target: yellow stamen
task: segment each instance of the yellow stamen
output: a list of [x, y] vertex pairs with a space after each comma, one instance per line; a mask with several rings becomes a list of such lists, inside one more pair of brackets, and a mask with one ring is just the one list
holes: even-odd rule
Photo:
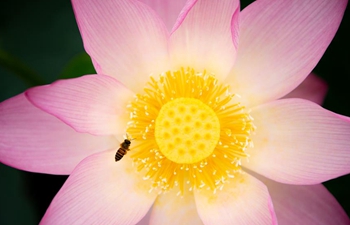
[[197, 73], [192, 69], [182, 70], [170, 72], [160, 75], [159, 81], [152, 78], [142, 94], [138, 94], [129, 106], [130, 114], [130, 121], [127, 131], [136, 141], [132, 149], [132, 157], [138, 170], [146, 170], [145, 179], [153, 179], [153, 188], [159, 188], [166, 191], [178, 185], [182, 191], [185, 186], [191, 188], [206, 188], [215, 191], [220, 188], [228, 179], [233, 177], [235, 172], [241, 172], [240, 163], [241, 159], [247, 157], [245, 150], [251, 142], [250, 135], [254, 128], [251, 117], [229, 91], [229, 87], [219, 83], [215, 76], [205, 73]]

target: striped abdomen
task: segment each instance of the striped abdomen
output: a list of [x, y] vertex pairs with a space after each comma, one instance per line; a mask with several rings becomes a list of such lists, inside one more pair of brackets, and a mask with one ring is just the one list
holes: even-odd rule
[[119, 148], [115, 155], [115, 161], [118, 161], [123, 158], [124, 154], [125, 155], [127, 151], [127, 149], [121, 148]]
[[131, 142], [129, 139], [125, 139], [124, 142], [123, 141], [120, 145], [120, 148], [118, 150], [115, 155], [115, 161], [118, 161], [123, 158], [123, 157], [127, 152], [128, 150], [129, 152], [129, 149]]

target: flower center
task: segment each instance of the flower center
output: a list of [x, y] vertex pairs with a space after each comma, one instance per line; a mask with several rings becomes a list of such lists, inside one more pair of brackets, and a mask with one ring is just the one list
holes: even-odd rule
[[199, 189], [204, 188], [215, 191], [221, 188], [229, 179], [233, 178], [235, 173], [240, 172], [241, 159], [249, 156], [245, 151], [251, 143], [250, 136], [254, 128], [251, 117], [244, 107], [240, 105], [239, 100], [235, 95], [230, 93], [230, 87], [219, 83], [214, 74], [203, 72], [195, 72], [192, 68], [175, 71], [169, 71], [160, 75], [158, 80], [151, 78], [143, 93], [137, 94], [134, 100], [129, 104], [130, 118], [126, 132], [134, 139], [130, 153], [137, 170], [145, 173], [144, 179], [153, 179], [151, 190], [166, 191], [178, 185], [181, 193], [185, 187], [191, 190], [195, 188]]
[[189, 98], [177, 98], [163, 105], [155, 122], [155, 139], [162, 154], [170, 160], [176, 163], [185, 163], [183, 164], [197, 163], [212, 154], [220, 136], [220, 125], [219, 120], [214, 111], [208, 106], [197, 99]]

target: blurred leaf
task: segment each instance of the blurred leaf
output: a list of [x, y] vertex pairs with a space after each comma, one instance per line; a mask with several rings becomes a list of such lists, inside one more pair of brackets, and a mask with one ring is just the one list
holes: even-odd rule
[[7, 224], [19, 224], [34, 225], [39, 223], [40, 218], [37, 214], [35, 208], [32, 207], [31, 202], [32, 200], [28, 198], [25, 192], [28, 189], [23, 180], [23, 177], [26, 172], [20, 171], [2, 164], [0, 164], [0, 172], [2, 180], [6, 180], [6, 185], [2, 184], [0, 189], [2, 193], [1, 197], [0, 212], [0, 224], [6, 225]]
[[9, 53], [2, 50], [0, 50], [0, 66], [1, 66], [13, 74], [16, 75], [27, 84], [30, 86], [33, 86], [42, 85], [46, 83], [44, 79], [34, 71], [28, 66], [25, 64], [19, 59]]
[[91, 60], [89, 56], [85, 53], [82, 53], [72, 58], [70, 62], [66, 65], [63, 71], [59, 77], [59, 79], [65, 79], [79, 77], [86, 74], [94, 74], [96, 73]]

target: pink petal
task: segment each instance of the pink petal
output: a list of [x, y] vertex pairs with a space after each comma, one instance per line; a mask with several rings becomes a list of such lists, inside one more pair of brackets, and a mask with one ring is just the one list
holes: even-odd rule
[[237, 174], [235, 178], [229, 180], [231, 183], [226, 182], [223, 190], [219, 190], [215, 195], [212, 191], [204, 190], [199, 191], [195, 190], [194, 192], [198, 213], [204, 224], [218, 224], [223, 225], [230, 224], [277, 224], [277, 223], [272, 204], [267, 188], [262, 182], [247, 174]]
[[[239, 0], [216, 1], [208, 0], [199, 0], [197, 1], [189, 1], [179, 17], [176, 25], [170, 39], [170, 50], [172, 59], [173, 67], [177, 68], [181, 67], [185, 68], [189, 66], [200, 72], [204, 70], [210, 73], [214, 73], [219, 78], [225, 77], [232, 67], [236, 56], [236, 46], [234, 45], [238, 36], [232, 37], [231, 30], [231, 24], [237, 24], [239, 12]], [[232, 29], [238, 30], [238, 26]]]
[[350, 224], [350, 220], [340, 205], [327, 189], [322, 184], [302, 186], [303, 185], [289, 185], [278, 183], [260, 176], [258, 178], [266, 184], [269, 190], [273, 203], [277, 218], [280, 225], [287, 224], [285, 225], [294, 224], [307, 224], [328, 225], [333, 224], [342, 225], [346, 225]]
[[176, 20], [185, 4], [187, 0], [175, 0], [177, 1], [171, 0], [139, 0], [139, 1], [144, 3], [151, 7], [160, 17], [165, 24], [168, 29], [168, 31], [171, 31], [174, 25]]
[[158, 193], [148, 191], [151, 186], [150, 181], [143, 180], [141, 174], [136, 172], [136, 168], [133, 168], [131, 159], [127, 155], [121, 160], [117, 162], [114, 161], [115, 151], [109, 151], [93, 155], [83, 160], [74, 170], [66, 182], [53, 200], [40, 224], [121, 224], [125, 225], [130, 224], [135, 224], [144, 217], [154, 201]]
[[287, 0], [261, 0], [255, 1], [241, 12], [240, 35], [239, 48], [236, 63], [232, 70], [230, 75], [227, 80], [235, 92], [242, 96], [242, 101], [246, 105], [256, 105], [282, 97], [291, 91], [300, 84], [316, 65], [322, 56], [337, 31], [347, 4], [347, 0], [336, 0], [326, 1], [312, 0], [308, 1], [300, 0], [291, 1]]
[[149, 225], [150, 223], [149, 224], [150, 219], [150, 215], [151, 215], [152, 208], [150, 208], [150, 209], [147, 213], [136, 225]]
[[95, 66], [98, 73], [113, 76], [134, 91], [139, 91], [148, 80], [150, 74], [158, 75], [168, 69], [168, 60], [167, 45], [168, 33], [164, 25], [155, 12], [144, 4], [137, 1], [127, 0], [106, 0], [102, 1], [90, 0], [72, 0], [73, 5], [76, 17], [83, 40], [85, 49], [92, 58]]
[[95, 136], [75, 132], [72, 128], [66, 125], [56, 118], [42, 111], [30, 104], [23, 93], [1, 103], [0, 108], [0, 162], [16, 168], [33, 172], [56, 174], [69, 174], [73, 169], [82, 159], [91, 154], [109, 149], [116, 148], [119, 144], [112, 136]]
[[298, 87], [291, 92], [282, 98], [300, 98], [308, 100], [316, 103], [317, 104], [322, 105], [323, 102], [327, 92], [328, 86], [326, 82], [320, 78], [318, 77], [313, 73], [312, 73], [308, 75], [308, 76]]
[[159, 195], [154, 204], [151, 216], [150, 224], [154, 225], [175, 224], [181, 224], [202, 225], [203, 223], [198, 215], [194, 198], [193, 193], [189, 191], [185, 190], [182, 196], [178, 194], [179, 190], [178, 188], [174, 188], [167, 193]]
[[250, 155], [249, 161], [243, 163], [244, 166], [254, 171], [278, 182], [293, 184], [315, 184], [344, 175], [350, 172], [350, 122], [343, 119], [336, 114], [326, 110], [314, 103], [300, 99], [282, 99], [258, 107], [252, 110], [251, 115], [254, 119], [254, 124], [257, 128], [255, 134], [251, 137], [255, 147], [247, 150]]
[[96, 135], [111, 135], [124, 134], [127, 121], [129, 117], [126, 107], [129, 100], [133, 98], [133, 93], [126, 88], [112, 77], [101, 75], [90, 75], [73, 79], [57, 81], [50, 85], [41, 86], [30, 89], [26, 92], [28, 99], [35, 105], [45, 111], [57, 117], [72, 127], [79, 132], [84, 132]]

